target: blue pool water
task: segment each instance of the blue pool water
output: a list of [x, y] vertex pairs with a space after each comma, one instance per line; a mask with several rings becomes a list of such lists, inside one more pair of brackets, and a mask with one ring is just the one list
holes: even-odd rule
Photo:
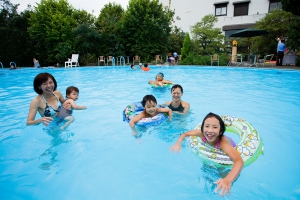
[[[231, 196], [226, 196], [225, 199], [300, 199], [300, 180], [299, 176], [300, 166], [299, 152], [300, 144], [299, 126], [300, 100], [300, 71], [269, 69], [222, 67], [167, 67], [159, 68], [151, 66], [151, 72], [144, 72], [140, 70], [131, 71], [129, 67], [104, 67], [57, 69], [40, 69], [0, 70], [0, 199], [205, 199], [221, 199], [218, 195], [213, 193], [213, 182], [220, 176], [218, 170], [210, 169], [204, 166], [200, 159], [185, 145], [179, 154], [170, 154], [169, 149], [181, 133], [193, 129], [208, 112], [239, 117], [249, 121], [261, 135], [264, 143], [264, 154], [249, 166], [244, 168], [238, 179], [234, 182]], [[41, 72], [49, 72], [57, 79], [59, 89], [64, 95], [66, 87], [74, 85], [80, 89], [80, 97], [76, 104], [88, 106], [87, 110], [74, 111], [75, 121], [63, 132], [46, 133], [43, 129], [43, 125], [25, 127], [30, 101], [36, 96], [32, 84], [34, 77]], [[173, 121], [164, 123], [158, 126], [137, 129], [143, 136], [138, 140], [131, 136], [131, 130], [128, 124], [122, 121], [122, 111], [128, 104], [141, 100], [145, 94], [153, 94], [161, 104], [171, 99], [170, 89], [153, 89], [146, 83], [150, 79], [154, 79], [157, 72], [163, 72], [166, 79], [182, 85], [184, 90], [183, 100], [188, 101], [191, 106], [190, 113], [185, 117], [175, 115]]]

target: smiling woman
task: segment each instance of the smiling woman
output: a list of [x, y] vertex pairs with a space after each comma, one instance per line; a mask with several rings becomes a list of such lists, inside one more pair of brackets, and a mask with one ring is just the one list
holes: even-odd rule
[[[57, 86], [57, 83], [55, 79], [51, 74], [47, 73], [39, 73], [35, 78], [33, 83], [35, 92], [38, 94], [31, 102], [27, 119], [27, 125], [36, 125], [41, 123], [42, 122], [46, 127], [50, 123], [57, 114], [58, 110], [58, 101], [62, 102], [61, 103], [65, 102], [65, 100], [60, 91], [56, 90]], [[35, 121], [36, 114], [38, 111], [41, 116], [42, 117], [36, 120]]]
[[180, 114], [186, 114], [188, 111], [190, 107], [190, 104], [187, 102], [181, 100], [181, 98], [183, 94], [183, 89], [181, 85], [177, 84], [175, 84], [171, 89], [172, 101], [165, 102], [165, 106], [166, 104], [172, 111], [177, 113]]

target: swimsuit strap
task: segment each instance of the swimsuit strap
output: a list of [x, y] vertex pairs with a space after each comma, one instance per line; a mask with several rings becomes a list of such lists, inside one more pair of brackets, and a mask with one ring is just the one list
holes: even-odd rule
[[[220, 145], [220, 140], [218, 140], [215, 145], [215, 146], [218, 150]], [[207, 140], [204, 136], [202, 139], [202, 142], [207, 143]]]

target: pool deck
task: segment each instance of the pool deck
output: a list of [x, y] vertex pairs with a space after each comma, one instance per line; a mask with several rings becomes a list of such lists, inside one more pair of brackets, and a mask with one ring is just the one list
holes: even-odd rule
[[[266, 66], [252, 67], [253, 68], [260, 68], [275, 69], [289, 69], [296, 70], [300, 70], [300, 67], [299, 66], [291, 65], [286, 65], [280, 66], [272, 65], [274, 66], [267, 64], [264, 65]], [[246, 66], [231, 66], [234, 67], [248, 67]]]

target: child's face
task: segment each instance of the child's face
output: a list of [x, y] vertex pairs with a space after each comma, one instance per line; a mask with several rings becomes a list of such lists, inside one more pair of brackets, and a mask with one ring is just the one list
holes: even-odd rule
[[67, 98], [70, 99], [74, 100], [75, 101], [79, 98], [79, 94], [75, 91], [73, 90], [68, 96], [67, 94]]
[[156, 113], [157, 105], [155, 102], [151, 101], [147, 101], [145, 105], [145, 109], [146, 113], [148, 113], [150, 115], [154, 115]]
[[214, 117], [210, 117], [205, 120], [203, 130], [204, 137], [206, 138], [209, 143], [213, 143], [217, 141], [220, 134], [220, 125], [219, 120]]
[[159, 75], [158, 74], [156, 78], [158, 82], [159, 81], [162, 81], [163, 79], [163, 77]]

